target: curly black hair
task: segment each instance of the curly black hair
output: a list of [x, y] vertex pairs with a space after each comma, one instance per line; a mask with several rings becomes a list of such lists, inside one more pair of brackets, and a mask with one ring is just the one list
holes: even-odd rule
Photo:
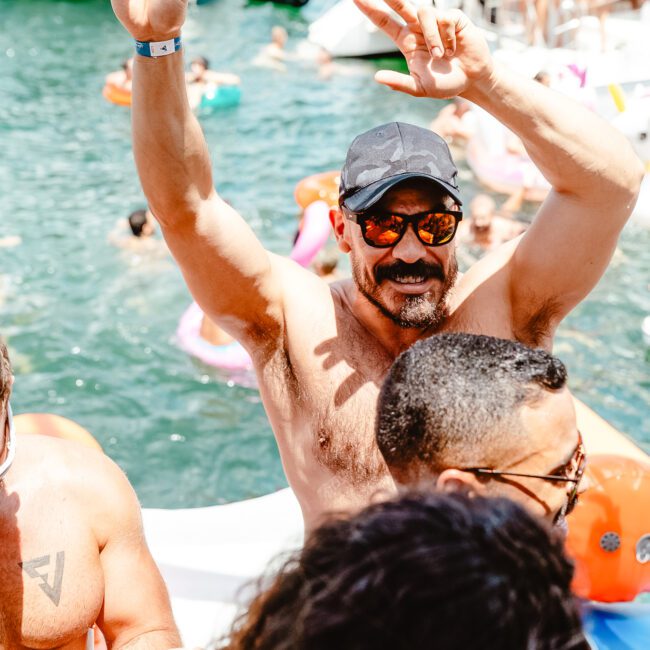
[[563, 541], [545, 524], [508, 499], [471, 498], [463, 494], [421, 493], [412, 492], [387, 502], [371, 505], [356, 516], [334, 518], [312, 532], [301, 552], [290, 558], [268, 588], [255, 598], [247, 612], [236, 622], [225, 646], [230, 650], [413, 650], [427, 648], [438, 650], [588, 650], [578, 610], [570, 589], [573, 569], [563, 552]]

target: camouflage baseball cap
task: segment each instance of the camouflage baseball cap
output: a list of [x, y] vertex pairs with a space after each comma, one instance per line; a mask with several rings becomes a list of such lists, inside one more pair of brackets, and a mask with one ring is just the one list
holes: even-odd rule
[[351, 212], [361, 212], [375, 204], [392, 187], [409, 178], [422, 178], [428, 180], [448, 193], [458, 204], [462, 204], [456, 179], [457, 171], [446, 142], [439, 136], [430, 130], [402, 122], [392, 122], [374, 128], [356, 137], [349, 148], [341, 174], [339, 200]]

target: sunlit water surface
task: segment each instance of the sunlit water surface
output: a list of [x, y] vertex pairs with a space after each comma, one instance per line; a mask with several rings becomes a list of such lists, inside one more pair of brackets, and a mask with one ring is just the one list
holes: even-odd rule
[[[169, 258], [149, 259], [119, 251], [106, 242], [115, 221], [144, 204], [131, 151], [129, 110], [109, 104], [100, 96], [104, 76], [129, 54], [132, 42], [113, 17], [109, 1], [73, 3], [1, 0], [0, 13], [0, 236], [16, 234], [24, 241], [18, 248], [1, 249], [1, 333], [7, 338], [16, 369], [14, 411], [50, 411], [75, 419], [93, 432], [103, 447], [127, 472], [145, 506], [184, 507], [226, 502], [268, 492], [286, 484], [273, 437], [257, 391], [226, 383], [224, 375], [187, 357], [172, 342], [178, 319], [190, 300], [178, 270]], [[396, 119], [427, 125], [441, 104], [394, 94], [371, 81], [378, 63], [355, 62], [326, 82], [312, 65], [293, 63], [284, 74], [249, 64], [276, 23], [288, 27], [292, 48], [318, 13], [318, 2], [302, 11], [266, 4], [245, 6], [230, 0], [220, 0], [215, 4], [191, 9], [184, 35], [187, 56], [205, 54], [216, 69], [235, 71], [243, 78], [241, 106], [202, 119], [219, 190], [241, 211], [268, 249], [287, 254], [296, 223], [296, 207], [292, 199], [294, 184], [307, 174], [340, 167], [351, 138], [367, 128]], [[575, 392], [610, 421], [650, 448], [648, 352], [641, 339], [640, 322], [649, 309], [650, 233], [630, 228], [622, 236], [620, 251], [599, 287], [564, 323], [554, 349], [567, 363]], [[467, 168], [462, 168], [462, 188], [468, 197], [477, 191]]]

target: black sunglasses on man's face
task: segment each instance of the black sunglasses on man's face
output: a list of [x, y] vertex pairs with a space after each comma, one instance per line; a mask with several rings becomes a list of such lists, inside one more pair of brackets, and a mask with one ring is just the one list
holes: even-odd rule
[[[525, 473], [510, 471], [503, 471], [485, 468], [462, 468], [461, 471], [464, 471], [497, 478], [501, 476], [507, 476], [533, 478], [549, 481], [572, 483], [572, 488], [568, 495], [567, 501], [562, 513], [565, 516], [571, 513], [574, 509], [577, 503], [579, 496], [579, 488], [587, 463], [587, 459], [581, 434], [578, 431], [578, 443], [574, 452], [569, 460], [563, 467], [559, 469], [557, 474], [543, 475]], [[565, 475], [573, 466], [575, 469], [572, 476]]]
[[346, 211], [346, 217], [355, 223], [359, 224], [364, 240], [369, 246], [377, 248], [387, 248], [396, 245], [403, 237], [410, 223], [415, 233], [420, 242], [426, 246], [442, 246], [452, 241], [456, 233], [458, 224], [462, 219], [462, 212], [458, 210], [436, 209], [408, 215], [395, 212], [376, 209], [371, 209], [364, 212], [355, 213]]

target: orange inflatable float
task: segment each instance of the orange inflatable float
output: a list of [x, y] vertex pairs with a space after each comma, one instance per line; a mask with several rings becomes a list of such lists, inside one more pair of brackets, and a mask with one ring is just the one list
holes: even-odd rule
[[102, 450], [101, 446], [87, 430], [71, 420], [58, 415], [45, 413], [27, 413], [14, 416], [14, 422], [17, 434], [38, 434], [75, 441], [98, 450]]
[[580, 597], [602, 602], [629, 601], [641, 593], [650, 591], [650, 463], [620, 456], [606, 455], [589, 456], [587, 472], [590, 481], [589, 488], [582, 494], [575, 511], [569, 516], [569, 532], [567, 540], [567, 550], [576, 562], [574, 590]]
[[335, 170], [309, 176], [301, 180], [295, 188], [294, 195], [296, 202], [302, 209], [306, 209], [308, 206], [317, 201], [325, 201], [328, 206], [338, 205], [339, 188], [340, 180], [340, 171]]
[[109, 83], [106, 83], [102, 91], [102, 95], [109, 101], [115, 104], [123, 106], [131, 106], [131, 91], [119, 87]]

